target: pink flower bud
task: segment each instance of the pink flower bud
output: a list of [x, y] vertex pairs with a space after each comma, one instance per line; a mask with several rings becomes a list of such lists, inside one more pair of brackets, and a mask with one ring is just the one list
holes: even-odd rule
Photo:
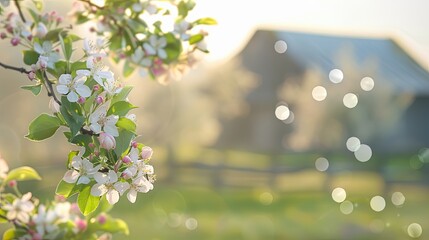
[[101, 87], [97, 84], [93, 86], [93, 90], [96, 91], [98, 91], [100, 88]]
[[95, 100], [97, 104], [100, 104], [104, 102], [104, 100], [102, 96], [97, 96]]
[[80, 96], [78, 99], [77, 103], [81, 104], [85, 103], [85, 99], [86, 100], [84, 97]]
[[36, 75], [35, 72], [31, 71], [32, 72], [29, 72], [27, 76], [28, 76], [29, 80], [31, 80], [31, 81], [35, 79]]
[[62, 195], [55, 195], [55, 201], [60, 202], [65, 202], [66, 200], [66, 198]]
[[91, 142], [92, 143], [90, 143], [87, 145], [91, 148], [94, 148], [95, 146], [95, 144]]
[[70, 213], [73, 213], [77, 215], [80, 214], [80, 210], [78, 204], [76, 203], [71, 203], [70, 209]]
[[12, 188], [16, 187], [17, 185], [17, 181], [16, 180], [12, 180], [8, 182], [8, 186]]
[[152, 157], [153, 151], [150, 147], [146, 146], [142, 148], [141, 156], [143, 160], [150, 159]]
[[64, 18], [60, 16], [59, 15], [56, 19], [57, 24], [59, 24], [63, 22]]
[[32, 37], [34, 36], [30, 35], [26, 37], [28, 38], [27, 39], [30, 41], [34, 38]]
[[125, 59], [126, 58], [126, 54], [122, 52], [119, 54], [119, 58], [121, 59]]
[[101, 147], [107, 150], [114, 149], [116, 146], [116, 142], [114, 137], [108, 133], [103, 132], [99, 135], [98, 139], [100, 143], [100, 147]]
[[94, 151], [94, 156], [98, 156], [97, 157], [99, 156], [99, 152], [98, 151]]
[[136, 141], [132, 141], [132, 143], [131, 144], [133, 148], [137, 148], [138, 147], [138, 143]]
[[87, 227], [87, 224], [85, 220], [81, 219], [79, 219], [79, 218], [75, 220], [75, 222], [77, 229], [81, 232], [85, 231]]
[[126, 169], [127, 170], [124, 170], [121, 176], [125, 179], [127, 180], [131, 178], [133, 175], [133, 174], [130, 170]]
[[7, 34], [3, 32], [0, 34], [0, 38], [3, 39], [5, 39], [7, 36]]
[[13, 27], [12, 26], [8, 24], [6, 27], [6, 31], [11, 34], [13, 34]]
[[89, 31], [92, 32], [96, 32], [96, 29], [94, 27], [90, 27]]
[[124, 157], [123, 157], [122, 161], [126, 164], [130, 163], [131, 161], [132, 163], [132, 159], [127, 155]]
[[107, 221], [107, 217], [103, 214], [99, 215], [97, 219], [98, 223], [102, 225]]
[[20, 43], [20, 39], [16, 37], [13, 37], [11, 40], [11, 44], [14, 46], [16, 46]]

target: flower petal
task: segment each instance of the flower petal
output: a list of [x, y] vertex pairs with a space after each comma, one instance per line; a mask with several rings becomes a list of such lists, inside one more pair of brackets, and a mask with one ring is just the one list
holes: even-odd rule
[[120, 195], [123, 195], [124, 192], [130, 188], [130, 184], [127, 182], [117, 182], [114, 184], [114, 188], [118, 191]]
[[167, 54], [165, 50], [163, 49], [158, 49], [158, 56], [162, 59], [166, 59], [167, 58]]
[[79, 176], [79, 172], [74, 170], [68, 170], [65, 174], [63, 178], [64, 181], [68, 183], [75, 183], [80, 175]]
[[94, 178], [97, 182], [98, 183], [103, 184], [108, 182], [109, 178], [107, 174], [98, 172], [94, 174]]
[[119, 200], [119, 195], [118, 191], [115, 190], [115, 189], [111, 189], [107, 192], [106, 197], [107, 201], [112, 205], [118, 202]]
[[78, 98], [78, 95], [73, 91], [71, 91], [67, 94], [67, 98], [69, 102], [77, 102]]
[[130, 189], [128, 193], [127, 192], [127, 197], [128, 199], [131, 203], [135, 203], [137, 195], [137, 191], [133, 189]]
[[92, 74], [91, 73], [89, 70], [85, 70], [81, 69], [82, 70], [77, 70], [76, 73], [78, 76], [84, 76], [88, 77]]
[[105, 194], [108, 190], [106, 186], [103, 184], [97, 183], [93, 185], [91, 189], [91, 195], [96, 196], [101, 196]]
[[146, 43], [144, 43], [143, 46], [144, 49], [148, 55], [155, 55], [156, 53], [155, 47], [154, 49], [150, 44]]
[[117, 173], [112, 170], [109, 170], [108, 174], [109, 182], [110, 183], [114, 183], [118, 181], [118, 178]]
[[99, 124], [95, 122], [96, 123], [92, 123], [90, 126], [90, 128], [94, 133], [98, 133], [97, 134], [101, 132], [101, 125], [99, 125]]
[[114, 125], [106, 125], [104, 126], [104, 130], [107, 134], [108, 133], [114, 137], [118, 137], [119, 135], [119, 133], [117, 127]]
[[76, 92], [81, 96], [86, 98], [90, 96], [91, 95], [91, 91], [89, 87], [85, 85], [80, 85], [82, 86], [77, 86], [76, 88]]
[[57, 92], [61, 94], [67, 94], [69, 91], [69, 87], [65, 85], [57, 85], [56, 88]]
[[59, 78], [59, 83], [65, 85], [70, 84], [72, 80], [72, 76], [69, 74], [62, 74]]
[[87, 176], [83, 175], [85, 176], [81, 176], [77, 182], [78, 186], [80, 184], [87, 184], [91, 181], [90, 180]]

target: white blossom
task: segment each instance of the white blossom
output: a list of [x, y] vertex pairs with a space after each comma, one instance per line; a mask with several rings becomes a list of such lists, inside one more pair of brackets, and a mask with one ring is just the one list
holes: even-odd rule
[[116, 124], [119, 118], [117, 115], [113, 115], [107, 116], [107, 112], [109, 107], [110, 107], [110, 101], [108, 101], [98, 107], [90, 116], [89, 118], [90, 122], [90, 129], [96, 133], [100, 133], [103, 131], [115, 137], [119, 136], [119, 133]]
[[51, 42], [49, 41], [44, 41], [41, 46], [38, 42], [35, 42], [34, 45], [34, 50], [40, 55], [48, 58], [48, 67], [50, 68], [54, 68], [54, 64], [59, 60], [59, 53], [54, 50]]
[[166, 47], [167, 43], [167, 41], [165, 37], [158, 37], [154, 35], [149, 36], [149, 40], [148, 44], [147, 42], [143, 44], [143, 47], [147, 54], [152, 55], [156, 55], [163, 59], [167, 58], [167, 54], [165, 50], [163, 49]]
[[138, 192], [146, 193], [151, 190], [153, 189], [153, 184], [149, 181], [143, 176], [140, 176], [132, 181], [130, 188], [127, 194], [127, 196], [128, 200], [132, 203], [135, 203], [137, 196]]
[[174, 28], [174, 32], [178, 34], [182, 40], [188, 40], [190, 38], [190, 34], [189, 34], [186, 32], [190, 29], [191, 25], [190, 23], [184, 20], [181, 21], [176, 23], [175, 22]]
[[92, 163], [87, 159], [80, 156], [74, 156], [71, 164], [73, 168], [73, 169], [67, 171], [64, 176], [63, 180], [69, 183], [73, 183], [82, 184], [88, 184], [95, 173], [100, 169], [100, 165], [98, 165], [94, 167]]
[[6, 179], [7, 173], [9, 170], [9, 169], [8, 165], [4, 159], [0, 156], [0, 178], [4, 179], [5, 177]]
[[90, 96], [91, 95], [91, 91], [89, 87], [84, 84], [85, 83], [87, 78], [84, 76], [78, 75], [73, 80], [71, 74], [62, 74], [59, 78], [59, 83], [56, 88], [59, 93], [62, 94], [67, 95], [67, 98], [69, 102], [77, 102], [79, 98], [79, 95], [86, 98]]
[[108, 170], [110, 171], [106, 174], [106, 173], [97, 172], [94, 176], [97, 183], [92, 186], [91, 191], [92, 196], [102, 196], [106, 193], [106, 198], [109, 204], [113, 205], [119, 201], [119, 196], [123, 194], [129, 187], [129, 184], [126, 182], [118, 182], [118, 178], [117, 173], [112, 170]]
[[5, 204], [2, 208], [7, 211], [6, 218], [11, 221], [13, 220], [17, 220], [23, 223], [28, 223], [30, 219], [30, 215], [29, 215], [34, 209], [34, 205], [30, 200], [32, 196], [31, 192], [30, 192], [23, 195], [22, 198], [18, 198], [14, 200], [12, 204]]
[[0, 0], [0, 4], [4, 7], [8, 7], [10, 4], [10, 0]]

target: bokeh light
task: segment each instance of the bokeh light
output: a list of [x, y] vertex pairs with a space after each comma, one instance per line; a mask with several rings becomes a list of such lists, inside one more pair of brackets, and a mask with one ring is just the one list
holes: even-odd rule
[[416, 223], [413, 223], [409, 225], [407, 229], [408, 235], [413, 238], [419, 238], [421, 236], [422, 232], [422, 228], [420, 224]]
[[386, 205], [385, 199], [383, 197], [379, 196], [376, 196], [371, 199], [370, 204], [371, 209], [377, 212], [383, 211]]
[[289, 109], [289, 117], [287, 119], [283, 120], [281, 121], [286, 124], [290, 124], [294, 122], [295, 118], [295, 114]]
[[374, 80], [372, 78], [368, 77], [364, 77], [364, 79], [363, 77], [360, 83], [360, 87], [361, 85], [362, 90], [367, 91], [371, 91], [374, 87], [375, 83], [374, 85]]
[[352, 213], [354, 208], [353, 203], [349, 201], [345, 201], [340, 204], [340, 210], [343, 214], [348, 215]]
[[195, 230], [198, 226], [198, 221], [194, 218], [189, 218], [187, 219], [186, 219], [185, 223], [185, 227], [189, 230]]
[[346, 146], [349, 151], [354, 152], [359, 149], [359, 148], [361, 144], [360, 139], [356, 137], [351, 137], [349, 138], [348, 138], [346, 142]]
[[404, 197], [403, 193], [399, 192], [394, 192], [392, 195], [391, 199], [392, 203], [396, 206], [402, 206], [404, 204], [405, 200], [405, 195]]
[[348, 108], [354, 108], [358, 103], [358, 99], [357, 95], [356, 95], [352, 93], [348, 93], [346, 94], [345, 94], [343, 98], [343, 102], [344, 106], [346, 106]]
[[346, 198], [347, 195], [345, 190], [342, 188], [335, 188], [332, 192], [331, 197], [332, 195], [332, 199], [336, 202], [339, 203], [343, 202]]
[[342, 71], [338, 69], [334, 69], [330, 71], [329, 76], [330, 81], [334, 83], [338, 83], [342, 82], [344, 75]]
[[287, 43], [285, 41], [281, 40], [275, 42], [274, 47], [275, 51], [280, 54], [285, 53], [287, 49]]
[[329, 162], [326, 158], [320, 157], [315, 161], [315, 166], [317, 170], [322, 172], [327, 170], [329, 166]]
[[263, 192], [259, 197], [259, 202], [260, 200], [261, 204], [266, 205], [270, 205], [273, 201], [273, 195], [269, 192]]
[[354, 152], [355, 157], [358, 161], [363, 162], [367, 162], [372, 156], [372, 150], [369, 146], [365, 144], [361, 144], [357, 150], [355, 151]]
[[322, 101], [326, 99], [327, 95], [327, 91], [324, 87], [320, 86], [317, 86], [313, 88], [312, 93], [313, 99], [317, 101]]
[[275, 111], [275, 115], [279, 120], [283, 121], [289, 118], [290, 115], [290, 111], [288, 107], [284, 105], [280, 105], [276, 107]]

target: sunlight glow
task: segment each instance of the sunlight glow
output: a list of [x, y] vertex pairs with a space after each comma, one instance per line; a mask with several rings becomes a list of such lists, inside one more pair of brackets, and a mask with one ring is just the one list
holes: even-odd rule
[[342, 71], [338, 69], [334, 69], [330, 71], [329, 76], [330, 81], [334, 83], [339, 83], [343, 81], [344, 75]]
[[285, 53], [287, 49], [287, 45], [285, 41], [281, 40], [275, 42], [274, 47], [275, 51], [280, 54]]
[[331, 197], [332, 195], [332, 199], [336, 202], [339, 203], [343, 202], [346, 198], [347, 195], [345, 190], [342, 188], [335, 188], [332, 192]]
[[326, 158], [320, 157], [315, 161], [315, 166], [317, 170], [322, 172], [327, 170], [329, 166], [329, 162]]
[[376, 196], [372, 198], [370, 202], [371, 209], [377, 212], [383, 211], [386, 205], [385, 199], [383, 197], [379, 196]]
[[419, 238], [421, 236], [422, 232], [422, 228], [420, 224], [416, 223], [413, 223], [409, 225], [407, 229], [408, 235], [413, 238]]
[[361, 144], [360, 146], [354, 153], [356, 159], [361, 162], [367, 162], [372, 156], [372, 150], [369, 146], [365, 144]]
[[343, 98], [343, 103], [345, 107], [350, 108], [350, 109], [355, 107], [358, 103], [358, 99], [357, 95], [356, 95], [352, 93], [347, 93]]
[[369, 77], [365, 77], [361, 80], [360, 85], [362, 89], [362, 90], [367, 91], [371, 91], [374, 87], [374, 80], [371, 78]]
[[343, 214], [348, 215], [352, 213], [354, 208], [353, 203], [349, 201], [345, 201], [340, 204], [340, 210]]
[[317, 101], [321, 101], [325, 100], [327, 96], [327, 92], [325, 88], [321, 86], [317, 86], [313, 88], [312, 93], [313, 99]]

